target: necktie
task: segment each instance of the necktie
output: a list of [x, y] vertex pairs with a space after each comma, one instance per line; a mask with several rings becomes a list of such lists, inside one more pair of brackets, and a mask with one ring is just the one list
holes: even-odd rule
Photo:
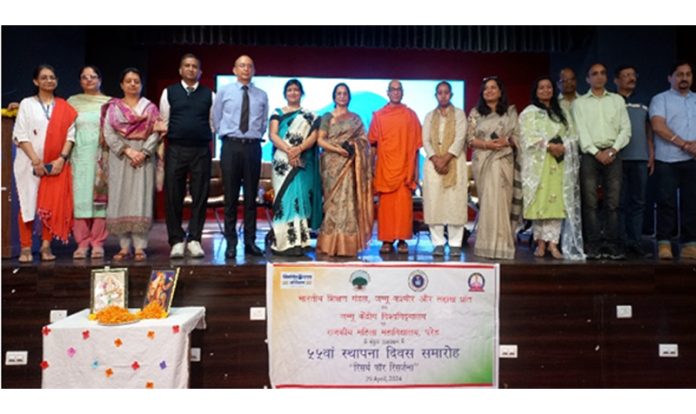
[[190, 86], [186, 88], [187, 90], [187, 96], [189, 96], [194, 92], [195, 88]]
[[241, 111], [240, 124], [239, 128], [242, 133], [246, 133], [249, 128], [249, 102], [248, 85], [242, 86], [243, 92], [243, 98]]

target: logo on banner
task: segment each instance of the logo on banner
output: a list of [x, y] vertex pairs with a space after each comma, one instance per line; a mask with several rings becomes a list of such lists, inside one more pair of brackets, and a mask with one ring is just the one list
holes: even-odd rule
[[362, 270], [357, 270], [351, 274], [350, 278], [350, 282], [356, 290], [363, 290], [369, 283], [371, 279], [369, 275], [366, 271]]
[[284, 289], [309, 289], [313, 287], [314, 273], [288, 272], [282, 272], [281, 275], [280, 286]]
[[411, 289], [416, 292], [422, 292], [427, 287], [428, 283], [428, 278], [425, 272], [418, 270], [414, 270], [409, 276], [408, 282]]
[[474, 273], [469, 276], [468, 280], [469, 292], [484, 292], [485, 280], [482, 274], [478, 273]]

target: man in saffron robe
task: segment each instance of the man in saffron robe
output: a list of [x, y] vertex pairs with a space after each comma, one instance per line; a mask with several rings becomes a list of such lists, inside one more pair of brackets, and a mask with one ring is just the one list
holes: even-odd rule
[[392, 252], [394, 240], [399, 240], [397, 249], [399, 253], [408, 253], [408, 246], [405, 240], [412, 238], [413, 226], [412, 192], [416, 187], [418, 170], [417, 165], [417, 153], [421, 145], [421, 125], [415, 112], [402, 103], [403, 89], [400, 80], [391, 80], [387, 91], [389, 103], [373, 114], [369, 132], [369, 142], [376, 147], [376, 164], [373, 184], [375, 192], [379, 197], [378, 214], [378, 239], [383, 242], [380, 253]]

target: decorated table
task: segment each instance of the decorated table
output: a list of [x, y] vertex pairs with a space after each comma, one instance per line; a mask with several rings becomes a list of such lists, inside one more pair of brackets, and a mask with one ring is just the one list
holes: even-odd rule
[[43, 388], [184, 388], [188, 387], [189, 371], [190, 334], [195, 329], [205, 329], [205, 307], [200, 307], [170, 308], [169, 317], [162, 319], [145, 319], [132, 323], [112, 326], [102, 325], [89, 318], [90, 310], [86, 309], [43, 328], [43, 359], [41, 363]]

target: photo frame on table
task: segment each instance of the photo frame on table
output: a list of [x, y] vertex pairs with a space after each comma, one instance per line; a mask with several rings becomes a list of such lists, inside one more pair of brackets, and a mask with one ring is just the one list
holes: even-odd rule
[[147, 288], [145, 292], [145, 300], [142, 308], [144, 308], [153, 301], [158, 301], [164, 311], [169, 312], [171, 307], [178, 278], [180, 268], [173, 269], [157, 270], [153, 269], [149, 278]]
[[96, 313], [109, 306], [117, 306], [128, 309], [128, 268], [112, 268], [106, 267], [102, 269], [93, 269], [91, 273], [91, 288], [90, 307], [91, 313]]

